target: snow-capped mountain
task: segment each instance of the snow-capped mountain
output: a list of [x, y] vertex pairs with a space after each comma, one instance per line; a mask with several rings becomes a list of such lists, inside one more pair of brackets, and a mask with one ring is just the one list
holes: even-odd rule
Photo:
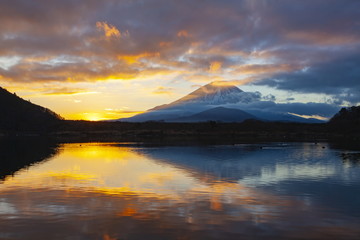
[[216, 105], [230, 103], [237, 103], [241, 97], [244, 92], [235, 86], [229, 85], [225, 85], [221, 82], [213, 82], [204, 86], [203, 86], [182, 98], [174, 102], [173, 104], [196, 103], [202, 103]]
[[200, 112], [190, 116], [174, 119], [167, 120], [170, 122], [202, 122], [211, 121], [232, 122], [242, 122], [248, 119], [257, 119], [255, 116], [248, 113], [244, 111], [238, 109], [234, 109], [222, 107], [216, 107], [211, 109]]
[[[187, 95], [171, 103], [158, 106], [148, 110], [144, 113], [128, 118], [119, 119], [120, 121], [139, 122], [151, 121], [180, 122], [208, 121], [210, 120], [228, 122], [240, 122], [246, 119], [253, 118], [272, 121], [308, 122], [306, 118], [297, 117], [287, 113], [281, 113], [270, 111], [263, 107], [267, 105], [273, 106], [274, 102], [262, 101], [260, 92], [245, 92], [237, 87], [226, 82], [217, 81], [208, 84], [201, 87]], [[241, 111], [244, 117], [239, 117], [239, 111]], [[261, 105], [262, 109], [258, 110]]]
[[185, 105], [189, 106], [191, 105], [195, 107], [196, 105], [202, 107], [206, 105], [212, 105], [217, 106], [227, 104], [243, 103], [247, 103], [251, 102], [260, 97], [258, 93], [245, 92], [235, 86], [222, 81], [215, 81], [201, 87], [187, 95], [169, 104], [158, 106], [150, 110], [158, 110], [184, 106]]

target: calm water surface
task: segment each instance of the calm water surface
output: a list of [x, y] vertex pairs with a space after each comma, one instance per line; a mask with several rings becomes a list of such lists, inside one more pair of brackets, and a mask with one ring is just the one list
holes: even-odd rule
[[298, 143], [244, 144], [228, 146], [167, 147], [141, 147], [129, 144], [109, 143], [62, 144], [57, 148], [48, 144], [29, 149], [0, 148], [1, 162], [26, 161], [27, 157], [37, 163], [27, 167], [5, 165], [1, 171], [2, 177], [0, 184], [0, 239], [98, 239], [102, 240], [139, 239], [360, 239], [360, 152], [351, 150], [337, 150], [326, 144]]

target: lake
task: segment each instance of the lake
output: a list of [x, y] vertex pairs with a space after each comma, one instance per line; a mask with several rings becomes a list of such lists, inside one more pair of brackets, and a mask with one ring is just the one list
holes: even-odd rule
[[191, 146], [149, 146], [132, 143], [74, 143], [60, 144], [47, 142], [24, 141], [1, 143], [0, 156], [2, 163], [0, 186], [0, 239], [59, 239], [84, 240], [92, 239], [109, 240], [132, 239], [360, 239], [360, 151], [340, 148], [326, 143], [269, 143]]

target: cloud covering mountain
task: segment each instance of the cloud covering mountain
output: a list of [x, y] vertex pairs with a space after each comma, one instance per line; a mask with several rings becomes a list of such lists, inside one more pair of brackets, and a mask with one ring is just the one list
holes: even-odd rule
[[263, 120], [276, 121], [314, 122], [316, 122], [315, 118], [319, 120], [325, 120], [335, 114], [339, 109], [336, 105], [317, 103], [290, 103], [280, 104], [273, 101], [264, 100], [260, 92], [244, 92], [237, 87], [226, 82], [212, 82], [171, 103], [158, 106], [147, 111], [129, 118], [119, 119], [122, 121], [132, 121], [136, 122], [151, 121], [193, 122], [210, 120], [232, 122], [240, 122], [250, 118]]

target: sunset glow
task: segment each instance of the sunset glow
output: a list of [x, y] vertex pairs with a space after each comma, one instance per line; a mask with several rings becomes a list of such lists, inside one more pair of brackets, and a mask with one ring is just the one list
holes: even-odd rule
[[80, 119], [82, 119], [92, 121], [107, 120], [107, 118], [104, 118], [103, 114], [99, 113], [83, 113], [83, 117], [80, 117]]
[[[69, 192], [87, 189], [87, 192], [99, 193], [106, 195], [118, 196], [132, 195], [140, 197], [185, 202], [193, 195], [201, 194], [205, 199], [210, 195], [211, 207], [215, 210], [220, 210], [225, 196], [233, 203], [251, 204], [259, 198], [267, 205], [276, 205], [276, 197], [251, 190], [237, 183], [217, 182], [212, 179], [202, 178], [198, 179], [196, 175], [183, 169], [175, 167], [170, 164], [158, 164], [156, 159], [152, 159], [135, 151], [136, 149], [121, 147], [117, 147], [115, 143], [87, 143], [80, 146], [77, 144], [67, 144], [63, 145], [61, 154], [51, 161], [51, 164], [44, 164], [38, 167], [33, 168], [31, 174], [25, 171], [20, 173], [14, 178], [8, 179], [4, 187], [10, 189], [15, 186], [19, 187], [26, 183], [29, 179], [32, 179], [32, 185], [28, 186], [34, 189], [41, 188], [47, 188], [67, 190]], [[129, 216], [137, 212], [134, 210], [128, 209], [120, 213]], [[171, 185], [176, 183], [182, 189], [174, 189]], [[190, 195], [188, 198], [181, 198], [185, 194]]]
[[[351, 0], [345, 2], [341, 0], [297, 1], [293, 2], [268, 0], [262, 1], [243, 0], [237, 1], [166, 1], [160, 0], [138, 1], [83, 1], [54, 1], [36, 0], [29, 4], [19, 1], [4, 1], [0, 3], [0, 86], [32, 102], [51, 109], [67, 119], [82, 119], [94, 121], [128, 117], [156, 106], [169, 103], [193, 91], [198, 87], [214, 81], [220, 81], [262, 93], [264, 97], [272, 94], [274, 103], [323, 103], [337, 108], [360, 104], [360, 73], [353, 67], [359, 65], [360, 33], [358, 26], [360, 2]], [[317, 115], [313, 113], [303, 113], [297, 109], [296, 115]], [[120, 109], [110, 114], [103, 109]]]

